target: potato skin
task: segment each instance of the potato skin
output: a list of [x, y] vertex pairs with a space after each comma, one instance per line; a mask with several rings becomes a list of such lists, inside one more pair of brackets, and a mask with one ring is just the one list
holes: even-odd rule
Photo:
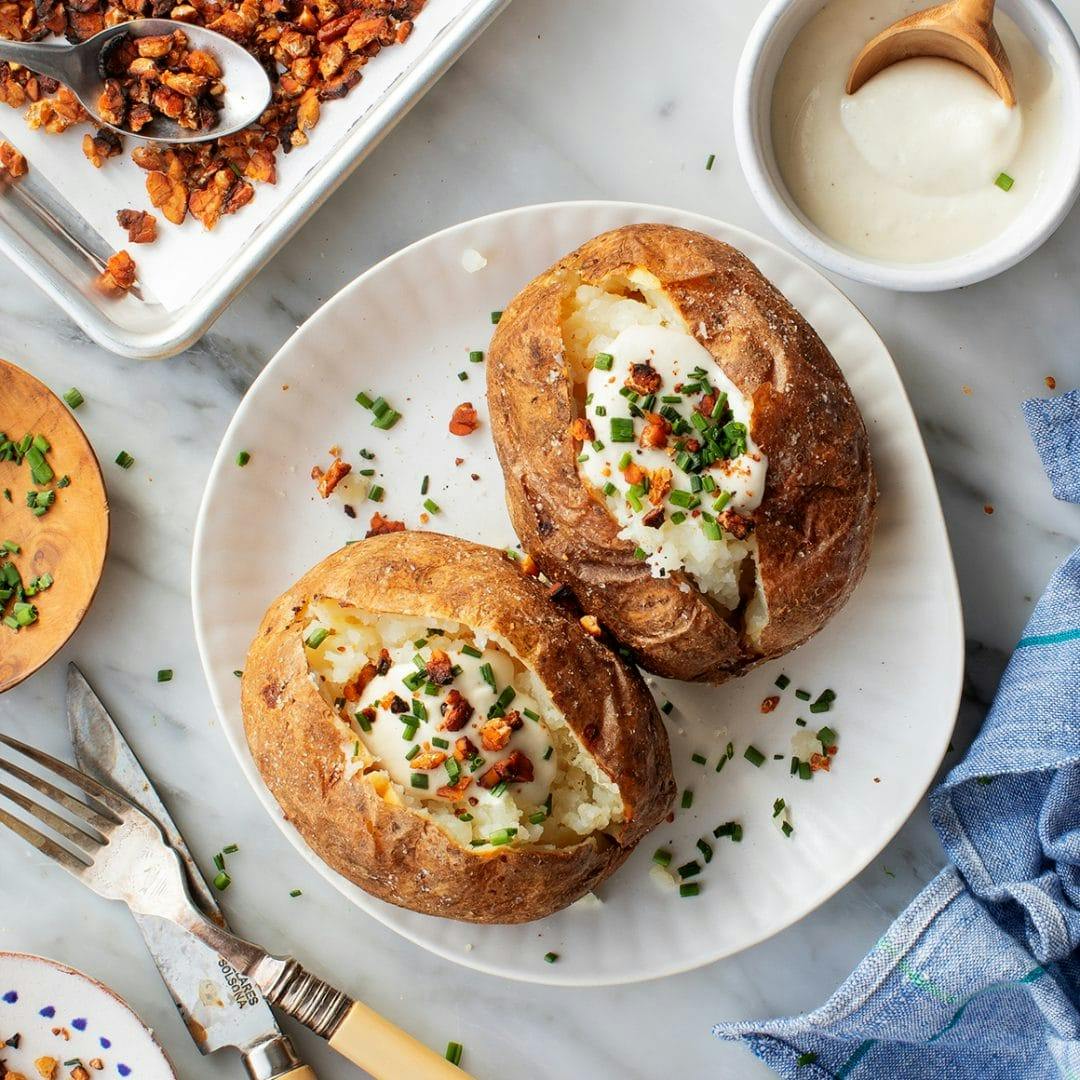
[[[638, 840], [663, 819], [675, 791], [666, 731], [653, 700], [638, 673], [582, 629], [575, 617], [549, 601], [544, 586], [522, 574], [502, 552], [437, 533], [401, 532], [371, 538], [343, 548], [318, 564], [270, 606], [249, 651], [242, 681], [242, 708], [249, 746], [261, 774], [285, 814], [316, 853], [341, 874], [380, 899], [427, 914], [483, 923], [514, 923], [545, 917], [593, 889], [624, 862]], [[303, 607], [316, 597], [328, 597], [369, 612], [443, 618], [499, 634], [546, 685], [557, 708], [606, 773], [615, 779], [631, 816], [616, 837], [595, 834], [570, 847], [546, 850], [506, 847], [480, 851], [461, 847], [441, 829], [405, 807], [385, 803], [360, 773], [346, 781], [340, 734], [332, 712], [311, 680], [302, 642]]]
[[[526, 286], [501, 315], [488, 355], [488, 401], [492, 434], [504, 474], [508, 510], [522, 545], [550, 578], [572, 587], [583, 607], [634, 652], [635, 660], [657, 675], [718, 684], [807, 641], [844, 604], [865, 571], [874, 524], [877, 493], [866, 428], [842, 373], [815, 331], [748, 259], [732, 247], [700, 233], [659, 223], [625, 226], [593, 238]], [[753, 516], [769, 619], [757, 647], [699, 591], [680, 574], [658, 580], [634, 555], [634, 544], [618, 539], [619, 525], [579, 479], [571, 423], [578, 414], [560, 326], [563, 300], [579, 283], [601, 286], [613, 275], [622, 275], [642, 267], [658, 279], [690, 329], [753, 406], [752, 435], [770, 459], [763, 502]]]

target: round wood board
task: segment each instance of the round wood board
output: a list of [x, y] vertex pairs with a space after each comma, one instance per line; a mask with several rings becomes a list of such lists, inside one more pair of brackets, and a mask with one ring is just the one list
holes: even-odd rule
[[[18, 684], [46, 663], [64, 645], [83, 619], [100, 581], [108, 543], [109, 527], [108, 503], [101, 470], [93, 450], [69, 408], [41, 382], [9, 362], [0, 359], [0, 431], [17, 442], [26, 433], [45, 436], [52, 448], [45, 457], [57, 477], [70, 476], [70, 485], [57, 491], [56, 500], [46, 514], [36, 517], [26, 504], [26, 491], [45, 487], [33, 484], [28, 463], [0, 462], [0, 542], [11, 541], [18, 545], [21, 553], [9, 556], [25, 581], [49, 573], [54, 579], [53, 585], [33, 598], [40, 615], [35, 623], [16, 631], [0, 622], [0, 693]], [[2, 494], [9, 489], [11, 501]], [[55, 480], [46, 487], [55, 488]]]

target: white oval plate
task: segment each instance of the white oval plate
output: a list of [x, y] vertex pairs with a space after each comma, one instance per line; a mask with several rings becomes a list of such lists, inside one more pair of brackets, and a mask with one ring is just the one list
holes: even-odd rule
[[[643, 980], [694, 968], [757, 943], [801, 918], [847, 883], [888, 843], [920, 800], [947, 748], [961, 689], [963, 638], [957, 586], [938, 499], [918, 428], [885, 346], [853, 305], [817, 272], [763, 239], [721, 222], [671, 209], [623, 203], [581, 202], [527, 207], [464, 223], [417, 242], [364, 273], [324, 306], [287, 342], [251, 387], [224, 437], [204, 496], [194, 544], [192, 589], [198, 646], [217, 709], [240, 765], [279, 827], [326, 877], [367, 912], [427, 949], [479, 970], [537, 982], [591, 985]], [[580, 904], [536, 924], [481, 927], [424, 916], [377, 901], [326, 867], [285, 820], [256, 770], [245, 742], [235, 675], [266, 606], [312, 564], [363, 532], [376, 505], [354, 500], [357, 520], [345, 516], [342, 498], [318, 499], [309, 470], [328, 463], [335, 443], [355, 468], [374, 464], [386, 495], [378, 510], [418, 527], [423, 475], [440, 510], [427, 527], [500, 546], [516, 542], [504, 506], [501, 476], [486, 427], [483, 366], [468, 361], [469, 349], [487, 349], [491, 319], [528, 280], [585, 240], [617, 225], [648, 221], [668, 222], [713, 234], [746, 253], [817, 329], [844, 371], [867, 421], [881, 489], [880, 515], [869, 570], [850, 603], [816, 638], [793, 655], [719, 689], [652, 680], [659, 699], [675, 704], [668, 718], [678, 788], [693, 790], [692, 806], [647, 839], [622, 870], [600, 888], [601, 906]], [[827, 721], [840, 735], [833, 770], [805, 782], [789, 776], [790, 740], [800, 708], [813, 727]], [[699, 857], [699, 837], [716, 850], [695, 898], [664, 890], [648, 875], [653, 853], [661, 845], [673, 850], [673, 867]], [[404, 416], [390, 432], [377, 431], [354, 397], [359, 390], [383, 394]], [[475, 402], [484, 425], [470, 438], [453, 437], [446, 428], [455, 404]], [[812, 717], [793, 693], [798, 688], [838, 693], [833, 711]], [[793, 680], [775, 711], [763, 716], [760, 707], [781, 671]], [[770, 819], [778, 796], [790, 805], [794, 833], [787, 839]], [[742, 843], [712, 837], [713, 827], [737, 818], [744, 827]], [[468, 274], [460, 262], [467, 247], [487, 256], [487, 268]], [[769, 757], [758, 769], [741, 756], [750, 742]], [[730, 740], [737, 751], [718, 776], [715, 764]], [[241, 449], [252, 454], [243, 470], [234, 463]], [[359, 457], [361, 447], [375, 451], [373, 463]]]
[[0, 952], [0, 1058], [9, 1070], [29, 1078], [41, 1075], [34, 1062], [50, 1056], [59, 1064], [55, 1074], [66, 1078], [74, 1066], [67, 1062], [80, 1061], [91, 1076], [119, 1080], [175, 1080], [173, 1069], [150, 1031], [128, 1005], [109, 988], [84, 973], [57, 962], [31, 954]]

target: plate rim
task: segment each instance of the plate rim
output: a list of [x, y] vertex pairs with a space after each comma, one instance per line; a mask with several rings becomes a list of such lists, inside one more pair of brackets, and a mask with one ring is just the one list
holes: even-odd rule
[[[416, 239], [362, 271], [326, 300], [284, 341], [246, 391], [224, 431], [207, 477], [193, 532], [190, 583], [193, 622], [199, 658], [221, 728], [241, 770], [278, 829], [309, 864], [353, 904], [387, 928], [426, 951], [476, 971], [521, 982], [552, 986], [589, 987], [638, 984], [685, 973], [739, 954], [796, 925], [847, 886], [891, 843], [922, 801], [943, 761], [956, 724], [962, 693], [965, 660], [963, 612], [951, 543], [929, 457], [910, 399], [888, 347], [859, 307], [833, 282], [801, 256], [748, 229], [699, 212], [666, 205], [629, 200], [575, 199], [521, 205], [461, 221]], [[281, 810], [254, 763], [246, 744], [234, 739], [211, 669], [209, 646], [202, 633], [205, 616], [200, 585], [205, 534], [214, 489], [223, 475], [231, 436], [255, 394], [296, 340], [370, 277], [409, 256], [415, 250], [455, 232], [525, 214], [555, 214], [568, 210], [623, 213], [629, 222], [647, 220], [643, 215], [660, 215], [659, 219], [694, 219], [701, 231], [719, 230], [741, 241], [747, 239], [796, 264], [811, 276], [817, 286], [847, 307], [851, 315], [878, 341], [892, 371], [903, 409], [920, 436], [912, 460], [924, 471], [933, 495], [933, 525], [943, 541], [947, 586], [941, 599], [946, 603], [949, 627], [944, 636], [955, 641], [951, 722], [942, 726], [939, 749], [923, 759], [934, 764], [908, 799], [900, 801], [883, 838], [833, 887], [794, 908], [790, 917], [749, 937], [733, 947], [704, 952], [691, 962], [676, 962], [647, 972], [598, 977], [582, 973], [559, 973], [552, 964], [542, 971], [506, 970], [470, 953], [464, 954], [421, 938], [391, 919], [380, 901], [332, 870], [282, 816]]]

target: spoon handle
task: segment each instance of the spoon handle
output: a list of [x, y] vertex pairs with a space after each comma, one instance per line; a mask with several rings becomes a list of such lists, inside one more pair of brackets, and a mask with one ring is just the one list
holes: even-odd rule
[[986, 27], [992, 24], [995, 5], [995, 0], [954, 0], [953, 10], [955, 14], [968, 23], [973, 23], [982, 27]]
[[40, 75], [46, 75], [66, 84], [71, 78], [71, 58], [77, 46], [67, 45], [52, 45], [30, 42], [18, 42], [0, 39], [0, 60], [19, 64]]

